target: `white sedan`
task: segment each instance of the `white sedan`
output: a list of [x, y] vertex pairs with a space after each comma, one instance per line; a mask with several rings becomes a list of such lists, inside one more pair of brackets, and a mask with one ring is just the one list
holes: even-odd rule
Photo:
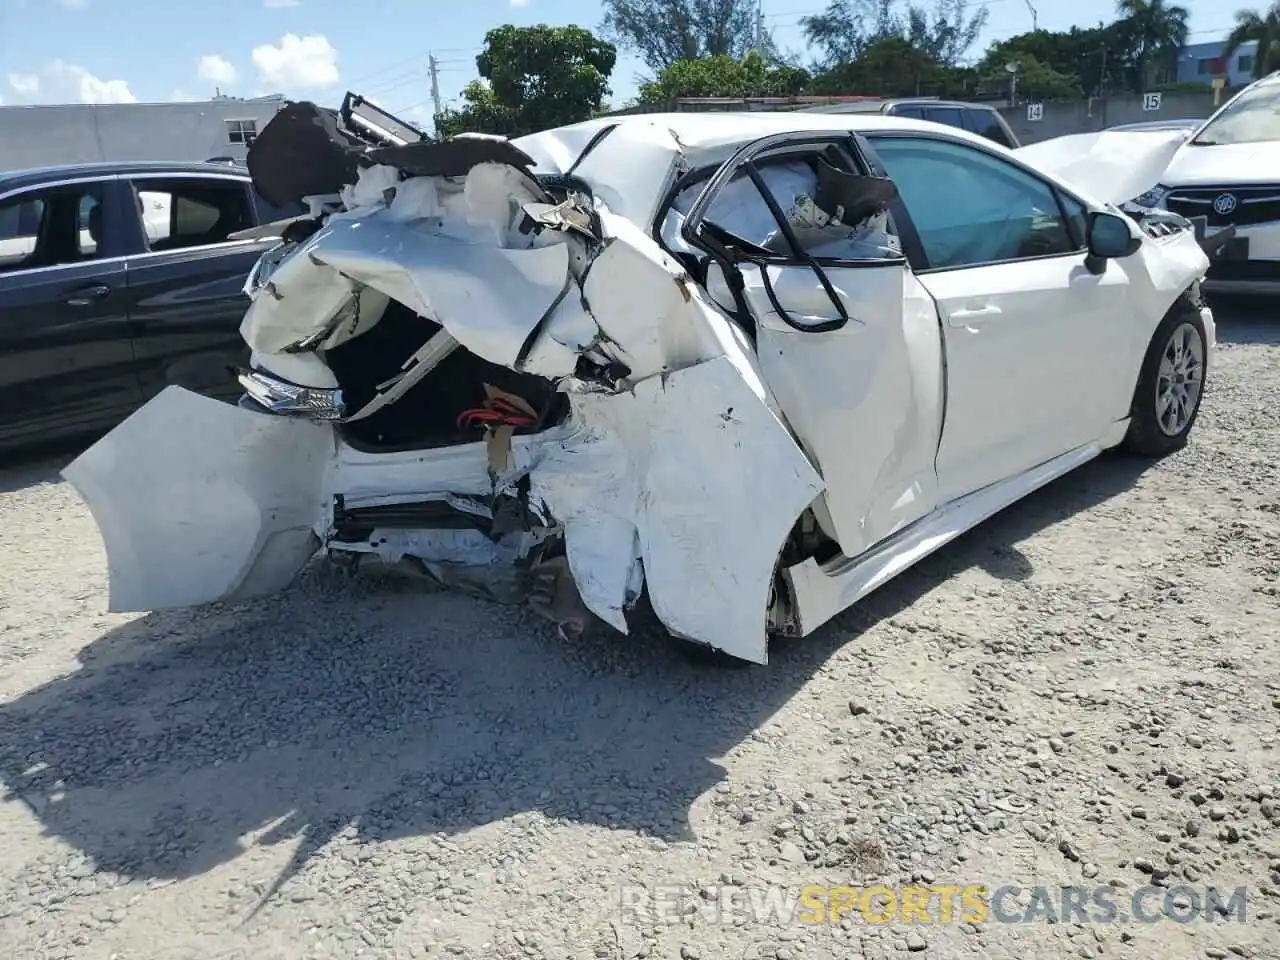
[[[374, 150], [361, 157], [356, 180], [313, 202], [314, 217], [296, 222], [246, 281], [252, 303], [240, 330], [254, 354], [239, 407], [170, 387], [64, 470], [92, 510], [108, 550], [111, 610], [153, 610], [262, 596], [287, 586], [320, 548], [357, 566], [368, 560], [511, 602], [528, 601], [568, 631], [599, 620], [621, 631], [642, 593], [672, 634], [762, 664], [772, 636], [804, 636], [904, 569], [1013, 502], [1118, 444], [1146, 457], [1179, 450], [1195, 423], [1214, 340], [1214, 322], [1197, 289], [1209, 263], [1184, 221], [1138, 224], [1111, 205], [1149, 186], [1104, 170], [1105, 191], [958, 129], [882, 115], [747, 114], [610, 117], [511, 141], [473, 137]], [[1168, 155], [1135, 166], [1158, 172]]]

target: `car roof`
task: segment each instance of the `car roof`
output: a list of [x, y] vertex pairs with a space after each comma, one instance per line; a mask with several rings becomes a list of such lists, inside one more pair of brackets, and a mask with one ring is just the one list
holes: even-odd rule
[[692, 161], [698, 161], [698, 153], [709, 153], [773, 134], [793, 132], [914, 132], [963, 140], [988, 149], [1006, 149], [988, 139], [962, 129], [920, 120], [876, 113], [820, 113], [801, 111], [740, 111], [734, 112], [661, 113], [598, 118], [518, 138], [512, 142], [543, 165], [563, 170], [578, 156], [594, 136], [607, 127], [632, 128], [657, 127], [672, 134]]
[[38, 167], [12, 171], [0, 172], [0, 190], [10, 190], [60, 180], [133, 175], [138, 174], [170, 174], [181, 175], [196, 174], [250, 177], [247, 168], [231, 165], [223, 162], [156, 161], [119, 161], [115, 162], [94, 162]]

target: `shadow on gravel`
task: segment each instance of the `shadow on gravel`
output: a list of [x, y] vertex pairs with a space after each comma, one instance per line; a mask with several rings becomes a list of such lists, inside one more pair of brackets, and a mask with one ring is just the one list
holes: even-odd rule
[[34, 454], [7, 461], [3, 469], [0, 469], [0, 494], [11, 493], [44, 483], [56, 483], [63, 482], [59, 472], [78, 455], [79, 450], [50, 453], [47, 449]]
[[1219, 297], [1209, 299], [1214, 315], [1218, 341], [1223, 343], [1241, 345], [1280, 345], [1280, 312], [1273, 298]]
[[139, 877], [179, 878], [199, 874], [237, 856], [242, 835], [266, 830], [266, 842], [301, 837], [301, 846], [281, 882], [348, 826], [362, 843], [439, 832], [453, 834], [524, 811], [674, 838], [688, 837], [689, 805], [723, 778], [718, 759], [763, 725], [839, 650], [881, 619], [895, 615], [951, 576], [974, 565], [1024, 576], [1030, 566], [1014, 545], [1049, 525], [1108, 499], [1134, 484], [1143, 465], [1106, 456], [1034, 495], [904, 574], [815, 636], [776, 646], [766, 668], [728, 669], [693, 664], [649, 625], [637, 639], [566, 644], [516, 611], [381, 580], [346, 581], [322, 567], [277, 599], [197, 614], [151, 614], [105, 635], [81, 652], [84, 669], [0, 706], [0, 782], [33, 809], [47, 831], [91, 856], [101, 869]]

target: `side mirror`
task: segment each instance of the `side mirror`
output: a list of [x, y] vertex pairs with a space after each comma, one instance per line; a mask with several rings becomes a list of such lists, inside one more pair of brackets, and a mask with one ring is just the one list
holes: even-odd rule
[[1121, 215], [1105, 212], [1092, 212], [1089, 216], [1086, 234], [1087, 245], [1090, 256], [1098, 260], [1120, 259], [1136, 253], [1141, 248], [1142, 240], [1140, 236], [1134, 236], [1129, 218]]

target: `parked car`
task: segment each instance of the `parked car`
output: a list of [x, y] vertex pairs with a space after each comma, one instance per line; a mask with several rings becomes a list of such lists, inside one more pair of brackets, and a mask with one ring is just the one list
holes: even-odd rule
[[244, 278], [273, 240], [233, 241], [232, 233], [303, 209], [275, 207], [255, 194], [248, 170], [219, 164], [134, 162], [86, 164], [3, 173], [0, 181], [0, 450], [103, 432], [169, 385], [178, 384], [231, 401], [240, 393], [234, 369], [249, 356], [237, 329], [250, 302], [243, 290]]
[[988, 104], [941, 100], [933, 98], [897, 99], [858, 101], [811, 108], [807, 112], [847, 114], [872, 113], [935, 122], [976, 133], [1005, 147], [1016, 148], [1021, 145], [1013, 131], [996, 108]]
[[[737, 113], [603, 118], [514, 140], [472, 136], [361, 153], [352, 184], [339, 179], [352, 146], [321, 142], [306, 115], [262, 132], [248, 156], [258, 190], [277, 205], [317, 193], [316, 170], [335, 170], [325, 211], [282, 227], [286, 238], [254, 267], [243, 334], [255, 357], [240, 407], [169, 387], [64, 470], [98, 520], [108, 556], [111, 610], [150, 610], [261, 596], [285, 587], [320, 547], [357, 565], [370, 560], [508, 601], [526, 600], [571, 633], [593, 617], [621, 631], [642, 593], [671, 633], [751, 662], [767, 662], [768, 637], [806, 635], [879, 585], [989, 516], [1113, 446], [1155, 457], [1183, 447], [1196, 420], [1214, 341], [1214, 318], [1197, 291], [1209, 263], [1184, 220], [1149, 231], [1110, 205], [1142, 188], [1120, 174], [1092, 193], [971, 132], [893, 116]], [[305, 168], [272, 158], [309, 155]]]
[[[273, 205], [254, 189], [251, 169], [221, 155], [199, 163], [139, 162], [86, 164], [0, 173], [0, 451], [103, 433], [171, 383], [234, 402], [242, 393], [235, 371], [250, 359], [238, 329], [250, 301], [243, 288], [250, 269], [279, 236], [260, 227], [307, 211], [296, 199]], [[425, 134], [351, 91], [337, 110], [324, 110], [313, 120], [359, 149], [420, 141]], [[293, 171], [309, 169], [310, 156], [278, 158]], [[294, 117], [286, 106], [284, 123]]]
[[1176, 153], [1157, 184], [1135, 200], [1141, 206], [1171, 211], [1192, 220], [1201, 236], [1216, 238], [1205, 290], [1229, 293], [1280, 294], [1280, 73], [1275, 73], [1251, 83], [1215, 112]]

